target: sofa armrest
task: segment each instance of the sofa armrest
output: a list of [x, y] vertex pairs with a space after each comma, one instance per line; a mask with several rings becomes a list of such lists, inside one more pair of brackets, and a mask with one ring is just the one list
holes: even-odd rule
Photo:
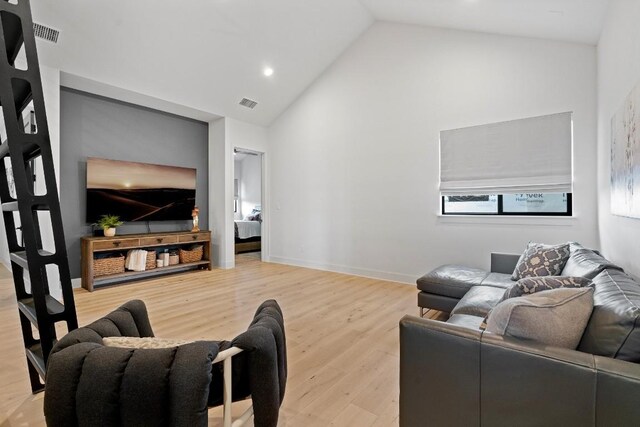
[[521, 255], [517, 254], [491, 253], [491, 272], [498, 273], [509, 274], [513, 273], [514, 270]]
[[480, 407], [480, 332], [466, 328], [437, 321], [409, 316], [405, 316], [400, 322], [400, 427], [417, 427], [426, 425], [467, 426], [479, 425]]
[[427, 420], [434, 425], [465, 426], [479, 425], [504, 426], [510, 425], [617, 426], [636, 425], [640, 415], [636, 397], [640, 391], [640, 365], [618, 360], [603, 358], [572, 350], [554, 348], [434, 321], [405, 316], [400, 323], [400, 425], [404, 427], [421, 426]]

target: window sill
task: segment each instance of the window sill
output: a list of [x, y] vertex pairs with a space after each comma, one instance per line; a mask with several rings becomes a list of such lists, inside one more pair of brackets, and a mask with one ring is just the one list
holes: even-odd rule
[[544, 226], [550, 226], [567, 227], [574, 226], [577, 219], [577, 216], [529, 216], [501, 215], [449, 215], [437, 214], [438, 223], [451, 224], [468, 224], [509, 225]]

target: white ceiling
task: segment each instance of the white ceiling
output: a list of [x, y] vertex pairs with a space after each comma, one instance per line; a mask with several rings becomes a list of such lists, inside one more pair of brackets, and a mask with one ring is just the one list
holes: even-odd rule
[[[41, 63], [58, 68], [71, 75], [83, 77], [221, 116], [228, 116], [252, 123], [268, 125], [282, 112], [355, 40], [377, 19], [398, 22], [595, 44], [598, 40], [608, 1], [600, 0], [187, 0], [180, 1], [155, 0], [32, 0], [34, 20], [62, 31], [57, 45], [39, 40], [38, 46]], [[253, 111], [237, 105], [243, 96], [257, 101], [258, 105]], [[261, 72], [266, 65], [276, 70], [272, 77], [266, 78]]]
[[[57, 45], [39, 40], [38, 49], [41, 63], [58, 68], [69, 73], [212, 113], [264, 125], [268, 124], [280, 113], [373, 22], [372, 15], [355, 0], [93, 0], [32, 0], [33, 20], [62, 31]], [[259, 102], [253, 111], [237, 104], [244, 96]], [[261, 72], [266, 65], [273, 67], [275, 74], [268, 79]]]
[[551, 39], [592, 44], [597, 44], [601, 31], [609, 0], [361, 0], [377, 19], [405, 23], [502, 34]]

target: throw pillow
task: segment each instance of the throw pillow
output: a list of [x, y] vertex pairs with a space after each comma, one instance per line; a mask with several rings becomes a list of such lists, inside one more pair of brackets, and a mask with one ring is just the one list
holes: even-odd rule
[[501, 301], [512, 298], [543, 291], [546, 291], [559, 288], [578, 288], [590, 286], [593, 283], [589, 279], [582, 277], [552, 276], [547, 276], [543, 277], [530, 277], [521, 279], [509, 288], [506, 291]]
[[108, 347], [132, 348], [139, 349], [159, 349], [176, 347], [194, 342], [189, 340], [167, 339], [151, 337], [103, 337], [103, 344]]
[[487, 320], [486, 331], [505, 336], [534, 341], [546, 345], [571, 349], [575, 349], [579, 343], [592, 311], [593, 307], [593, 287], [584, 288], [561, 288], [505, 300], [497, 305], [491, 312]]
[[552, 245], [547, 245], [536, 243], [529, 243], [527, 248], [519, 259], [511, 278], [513, 280], [518, 280], [528, 277], [551, 276], [559, 276], [561, 273], [570, 255], [570, 244]]

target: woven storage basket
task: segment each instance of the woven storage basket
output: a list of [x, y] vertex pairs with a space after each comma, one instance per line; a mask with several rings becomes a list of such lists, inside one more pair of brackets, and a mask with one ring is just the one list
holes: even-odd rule
[[189, 263], [201, 261], [203, 257], [203, 245], [198, 245], [200, 246], [195, 246], [190, 249], [185, 249], [179, 248], [179, 259], [180, 263]]
[[151, 250], [147, 252], [146, 263], [146, 268], [144, 269], [148, 270], [155, 269], [157, 265], [156, 264], [156, 252], [153, 250]]
[[123, 273], [124, 273], [125, 269], [125, 257], [121, 255], [114, 257], [103, 258], [93, 259], [93, 269], [94, 277]]
[[176, 265], [180, 263], [180, 256], [177, 254], [171, 254], [169, 258], [169, 265]]

